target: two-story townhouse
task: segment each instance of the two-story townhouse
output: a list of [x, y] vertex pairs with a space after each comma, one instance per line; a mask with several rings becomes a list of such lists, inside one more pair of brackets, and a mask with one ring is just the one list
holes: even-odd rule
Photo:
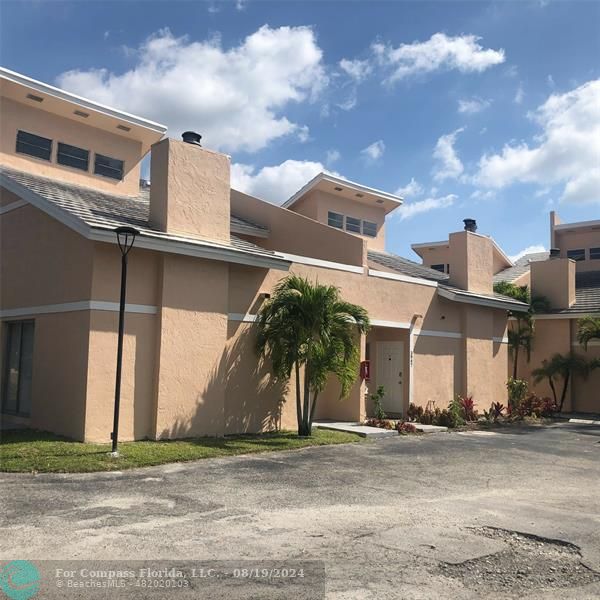
[[[262, 303], [280, 279], [290, 272], [338, 286], [346, 299], [366, 307], [372, 320], [372, 330], [360, 340], [361, 358], [372, 362], [370, 381], [358, 380], [347, 399], [340, 399], [336, 381], [330, 381], [319, 405], [317, 418], [359, 421], [368, 413], [368, 391], [382, 384], [386, 390], [386, 411], [404, 415], [410, 402], [444, 407], [456, 393], [472, 394], [482, 407], [505, 399], [507, 310], [526, 310], [527, 306], [492, 292], [498, 250], [492, 240], [467, 229], [449, 234], [448, 275], [385, 251], [385, 217], [403, 201], [397, 196], [321, 173], [280, 207], [230, 188], [230, 157], [201, 147], [191, 135], [184, 142], [166, 138], [163, 126], [73, 95], [8, 70], [0, 70], [2, 137], [0, 144], [0, 297], [3, 422], [34, 427], [89, 441], [108, 441], [111, 432], [120, 283], [120, 255], [114, 228], [127, 224], [140, 231], [129, 257], [121, 411], [122, 439], [165, 438], [261, 431], [295, 427], [294, 385], [275, 381], [254, 351], [254, 321]], [[139, 184], [140, 163], [151, 149], [150, 186]]]

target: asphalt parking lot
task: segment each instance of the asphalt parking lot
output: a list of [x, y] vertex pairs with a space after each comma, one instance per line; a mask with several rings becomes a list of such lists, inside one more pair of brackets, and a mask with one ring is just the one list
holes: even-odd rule
[[[125, 560], [237, 561], [241, 563], [272, 561], [285, 566], [316, 560], [325, 566], [325, 591], [327, 599], [442, 598], [600, 598], [600, 426], [563, 424], [547, 427], [513, 428], [499, 432], [453, 433], [392, 438], [360, 444], [311, 448], [298, 451], [226, 458], [147, 468], [129, 472], [80, 475], [42, 475], [0, 474], [0, 559]], [[270, 598], [268, 589], [252, 597]], [[235, 597], [231, 592], [209, 597]], [[320, 597], [309, 593], [292, 597]]]

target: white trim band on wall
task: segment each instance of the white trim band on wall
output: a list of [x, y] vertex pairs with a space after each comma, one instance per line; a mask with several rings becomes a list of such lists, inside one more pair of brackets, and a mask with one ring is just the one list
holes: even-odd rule
[[362, 266], [352, 265], [341, 263], [310, 257], [292, 254], [284, 252], [277, 252], [277, 255], [288, 261], [294, 263], [326, 268], [330, 269], [361, 274], [365, 271]]
[[440, 337], [454, 339], [462, 339], [463, 335], [459, 332], [440, 331], [432, 330], [422, 330], [414, 329], [414, 336], [421, 336]]
[[257, 315], [248, 313], [229, 313], [228, 318], [230, 321], [239, 322], [252, 323], [257, 320]]
[[[11, 318], [49, 314], [70, 312], [92, 310], [115, 312], [119, 311], [120, 306], [118, 302], [96, 301], [81, 301], [57, 304], [17, 308], [11, 309], [0, 310], [0, 318]], [[158, 310], [156, 306], [136, 304], [125, 304], [125, 310], [127, 313], [148, 314], [157, 314]]]

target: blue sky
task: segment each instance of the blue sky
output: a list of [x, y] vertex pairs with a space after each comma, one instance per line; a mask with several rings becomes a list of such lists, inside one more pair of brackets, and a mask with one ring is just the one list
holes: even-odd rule
[[387, 249], [413, 258], [410, 243], [444, 239], [449, 231], [458, 230], [464, 217], [477, 218], [480, 232], [492, 234], [510, 256], [535, 245], [548, 246], [548, 210], [557, 209], [564, 221], [600, 219], [600, 2], [372, 2], [274, 2], [242, 0], [229, 2], [5, 2], [1, 3], [1, 64], [9, 68], [168, 125], [174, 138], [185, 128], [200, 131], [205, 145], [232, 154], [234, 185], [279, 203], [319, 170], [326, 169], [358, 182], [405, 196], [405, 208], [388, 218]]

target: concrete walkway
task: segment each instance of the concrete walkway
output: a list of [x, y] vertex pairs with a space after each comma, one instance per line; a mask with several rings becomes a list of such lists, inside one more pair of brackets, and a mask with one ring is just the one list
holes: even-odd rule
[[392, 436], [398, 436], [398, 432], [395, 430], [386, 430], [381, 428], [363, 425], [360, 423], [352, 422], [348, 422], [324, 421], [313, 422], [313, 425], [318, 428], [353, 433], [369, 439], [375, 439]]
[[[313, 422], [313, 425], [318, 428], [354, 433], [362, 437], [373, 439], [398, 435], [396, 430], [388, 430], [376, 427], [364, 425], [360, 423], [352, 422], [342, 422], [322, 420], [323, 421]], [[418, 423], [413, 423], [417, 432], [424, 433], [436, 433], [445, 432], [449, 429], [447, 427], [432, 425], [426, 425]]]

